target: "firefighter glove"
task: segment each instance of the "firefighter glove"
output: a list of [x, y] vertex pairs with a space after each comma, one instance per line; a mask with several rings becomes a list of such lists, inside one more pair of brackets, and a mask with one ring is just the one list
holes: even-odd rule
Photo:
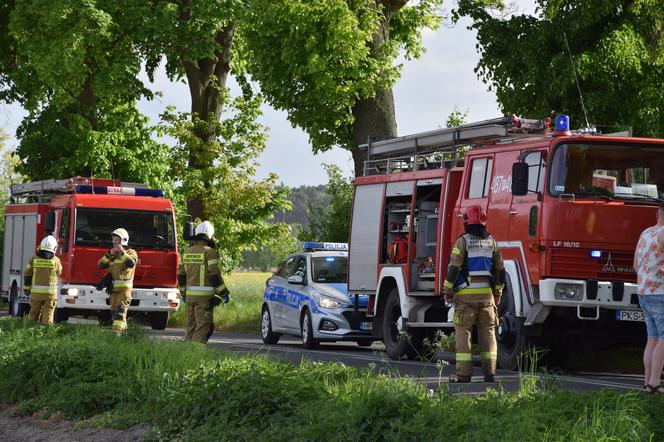
[[216, 307], [221, 304], [222, 300], [222, 299], [221, 295], [217, 294], [216, 293], [213, 297], [211, 302], [213, 307]]
[[184, 292], [182, 293], [181, 294], [181, 298], [182, 302], [186, 304], [186, 293]]

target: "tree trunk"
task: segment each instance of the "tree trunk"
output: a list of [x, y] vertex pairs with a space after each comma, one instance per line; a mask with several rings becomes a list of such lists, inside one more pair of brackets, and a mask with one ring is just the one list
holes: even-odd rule
[[[373, 141], [378, 141], [396, 137], [397, 133], [394, 100], [392, 89], [378, 90], [374, 97], [358, 101], [353, 108], [353, 114], [355, 119], [352, 129], [352, 153], [355, 171], [355, 176], [363, 176], [365, 158], [367, 151], [358, 150], [360, 145], [368, 143], [369, 137]], [[373, 37], [372, 44], [372, 52], [376, 54], [390, 37], [390, 23], [393, 16], [406, 5], [407, 0], [376, 0], [376, 7], [383, 10], [383, 21]]]
[[353, 149], [352, 152], [356, 177], [362, 176], [367, 152], [358, 148], [361, 144], [368, 144], [370, 137], [372, 142], [397, 137], [397, 129], [393, 94], [391, 89], [387, 89], [378, 91], [375, 97], [359, 101], [354, 105], [353, 112], [355, 119], [352, 130]]
[[[217, 34], [218, 47], [212, 58], [185, 61], [185, 70], [190, 91], [192, 119], [198, 119], [208, 122], [207, 127], [197, 131], [196, 135], [202, 142], [197, 146], [191, 146], [188, 163], [189, 168], [201, 170], [212, 165], [214, 158], [206, 147], [215, 142], [214, 125], [218, 122], [222, 114], [224, 104], [222, 99], [230, 69], [231, 48], [235, 29], [235, 23], [231, 22]], [[187, 202], [187, 209], [193, 220], [197, 218], [204, 220], [210, 215], [205, 212], [204, 202], [200, 195], [191, 195]], [[204, 183], [204, 187], [208, 188], [212, 183]]]

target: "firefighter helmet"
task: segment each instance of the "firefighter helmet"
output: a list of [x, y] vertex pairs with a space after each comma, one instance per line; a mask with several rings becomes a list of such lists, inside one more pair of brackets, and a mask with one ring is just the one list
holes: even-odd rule
[[121, 240], [121, 245], [123, 246], [127, 246], [128, 244], [129, 236], [127, 231], [123, 228], [118, 228], [113, 231], [111, 235], [114, 236], [118, 236]]
[[214, 227], [212, 223], [208, 221], [204, 221], [196, 226], [195, 231], [195, 236], [204, 235], [209, 241], [213, 238], [215, 231]]
[[467, 207], [465, 213], [463, 217], [464, 223], [468, 225], [479, 224], [486, 225], [487, 220], [487, 216], [485, 211], [478, 205], [474, 205]]
[[57, 240], [51, 235], [47, 235], [41, 242], [38, 250], [51, 252], [55, 254], [58, 245]]

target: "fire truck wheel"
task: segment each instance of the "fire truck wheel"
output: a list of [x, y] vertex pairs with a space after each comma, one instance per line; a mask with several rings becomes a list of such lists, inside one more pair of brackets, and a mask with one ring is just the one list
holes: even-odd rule
[[54, 322], [57, 323], [67, 322], [69, 318], [70, 314], [69, 310], [65, 308], [56, 308], [54, 314]]
[[411, 330], [410, 334], [400, 332], [398, 324], [402, 320], [398, 289], [395, 287], [388, 295], [382, 313], [381, 329], [386, 352], [391, 359], [398, 360], [406, 358], [412, 359], [421, 354], [417, 347], [421, 347], [422, 341], [420, 334], [415, 330]]
[[300, 324], [301, 326], [302, 344], [305, 349], [313, 349], [317, 348], [319, 344], [318, 340], [314, 339], [313, 334], [313, 325], [309, 311], [310, 310], [305, 309], [302, 316]]
[[154, 330], [164, 330], [168, 323], [169, 316], [169, 312], [151, 312], [149, 315], [151, 328]]
[[511, 281], [508, 275], [506, 279], [506, 286], [500, 303], [498, 309], [499, 324], [496, 330], [496, 335], [498, 346], [497, 363], [500, 368], [507, 370], [514, 370], [518, 369], [519, 358], [526, 344], [527, 340], [522, 330], [523, 324], [523, 319], [516, 317], [515, 305], [512, 293]]
[[18, 287], [15, 282], [12, 286], [10, 293], [9, 306], [9, 313], [17, 317], [23, 317], [27, 315], [29, 311], [29, 304], [19, 302], [19, 294]]
[[276, 333], [272, 331], [271, 320], [271, 316], [269, 310], [267, 306], [263, 306], [262, 314], [261, 327], [261, 335], [262, 339], [265, 344], [276, 344], [280, 338], [280, 334]]

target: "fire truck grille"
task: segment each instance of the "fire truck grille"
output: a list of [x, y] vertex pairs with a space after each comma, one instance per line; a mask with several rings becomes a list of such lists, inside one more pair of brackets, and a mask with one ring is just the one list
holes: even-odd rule
[[548, 253], [547, 266], [549, 270], [548, 274], [553, 277], [591, 279], [602, 281], [613, 281], [636, 282], [636, 275], [632, 267], [633, 261], [633, 252], [619, 251], [602, 251], [601, 256], [597, 258], [591, 257], [589, 249], [575, 249], [551, 248]]

